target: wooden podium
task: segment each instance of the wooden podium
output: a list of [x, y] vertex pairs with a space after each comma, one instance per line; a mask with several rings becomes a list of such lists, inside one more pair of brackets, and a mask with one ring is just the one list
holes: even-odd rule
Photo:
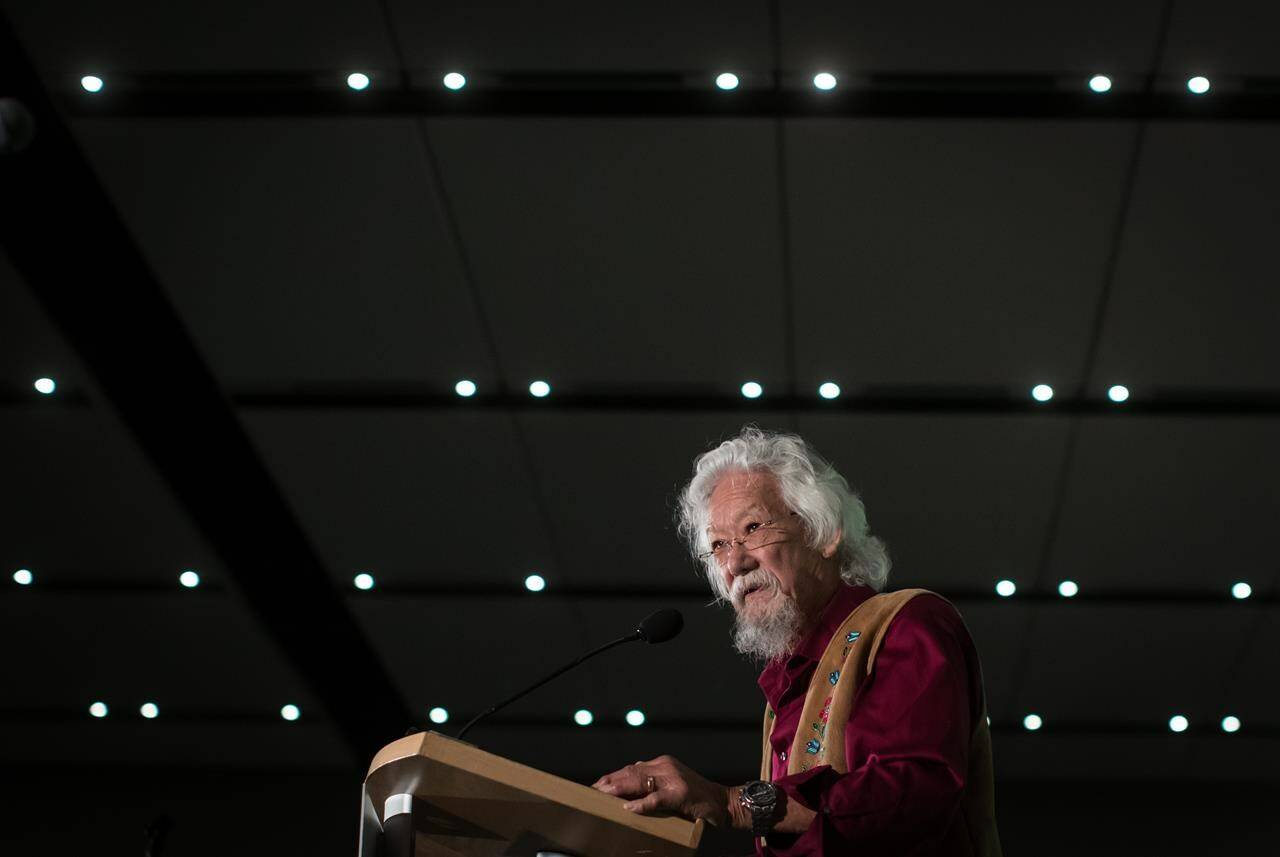
[[548, 853], [584, 857], [686, 857], [705, 852], [712, 839], [725, 843], [719, 836], [703, 836], [717, 829], [701, 820], [694, 822], [675, 817], [646, 817], [622, 809], [623, 801], [594, 789], [522, 765], [433, 731], [407, 736], [384, 747], [375, 757], [365, 778], [359, 857], [532, 857]]

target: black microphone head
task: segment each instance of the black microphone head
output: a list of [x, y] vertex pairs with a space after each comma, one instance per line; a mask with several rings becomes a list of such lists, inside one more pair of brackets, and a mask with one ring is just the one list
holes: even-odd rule
[[683, 627], [683, 616], [677, 609], [667, 608], [655, 612], [643, 619], [636, 631], [638, 637], [651, 644], [666, 642], [679, 634]]

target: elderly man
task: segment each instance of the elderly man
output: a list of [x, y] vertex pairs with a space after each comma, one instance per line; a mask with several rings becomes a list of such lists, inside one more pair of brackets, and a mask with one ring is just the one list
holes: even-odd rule
[[600, 778], [594, 787], [627, 800], [626, 809], [645, 814], [672, 814], [753, 831], [761, 855], [998, 855], [990, 742], [979, 660], [963, 621], [947, 600], [921, 589], [882, 593], [890, 566], [884, 543], [869, 534], [864, 507], [845, 479], [798, 437], [750, 428], [699, 457], [681, 499], [680, 526], [719, 597], [730, 602], [735, 612], [734, 643], [739, 652], [766, 663], [758, 681], [766, 699], [760, 779], [732, 787], [711, 782], [667, 755], [631, 765]]

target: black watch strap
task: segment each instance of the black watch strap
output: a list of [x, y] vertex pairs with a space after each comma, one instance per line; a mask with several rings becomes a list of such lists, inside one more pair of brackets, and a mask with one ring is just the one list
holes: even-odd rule
[[781, 791], [771, 783], [760, 781], [752, 781], [742, 787], [740, 802], [750, 813], [752, 822], [752, 835], [758, 837], [767, 836], [771, 831], [776, 820]]

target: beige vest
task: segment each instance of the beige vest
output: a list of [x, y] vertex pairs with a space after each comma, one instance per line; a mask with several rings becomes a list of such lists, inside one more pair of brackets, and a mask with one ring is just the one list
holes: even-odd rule
[[[825, 763], [841, 774], [848, 772], [844, 743], [845, 729], [851, 715], [857, 691], [872, 673], [875, 657], [895, 615], [910, 600], [919, 594], [934, 594], [922, 589], [910, 589], [875, 595], [858, 606], [841, 625], [822, 656], [810, 684], [795, 735], [787, 757], [787, 774], [796, 774]], [[982, 857], [1000, 857], [1001, 853], [994, 812], [994, 781], [990, 734], [984, 702], [970, 739], [969, 766], [961, 805], [973, 854]], [[766, 706], [764, 722], [761, 779], [771, 781], [773, 711]], [[831, 705], [828, 711], [823, 710], [828, 697]]]

